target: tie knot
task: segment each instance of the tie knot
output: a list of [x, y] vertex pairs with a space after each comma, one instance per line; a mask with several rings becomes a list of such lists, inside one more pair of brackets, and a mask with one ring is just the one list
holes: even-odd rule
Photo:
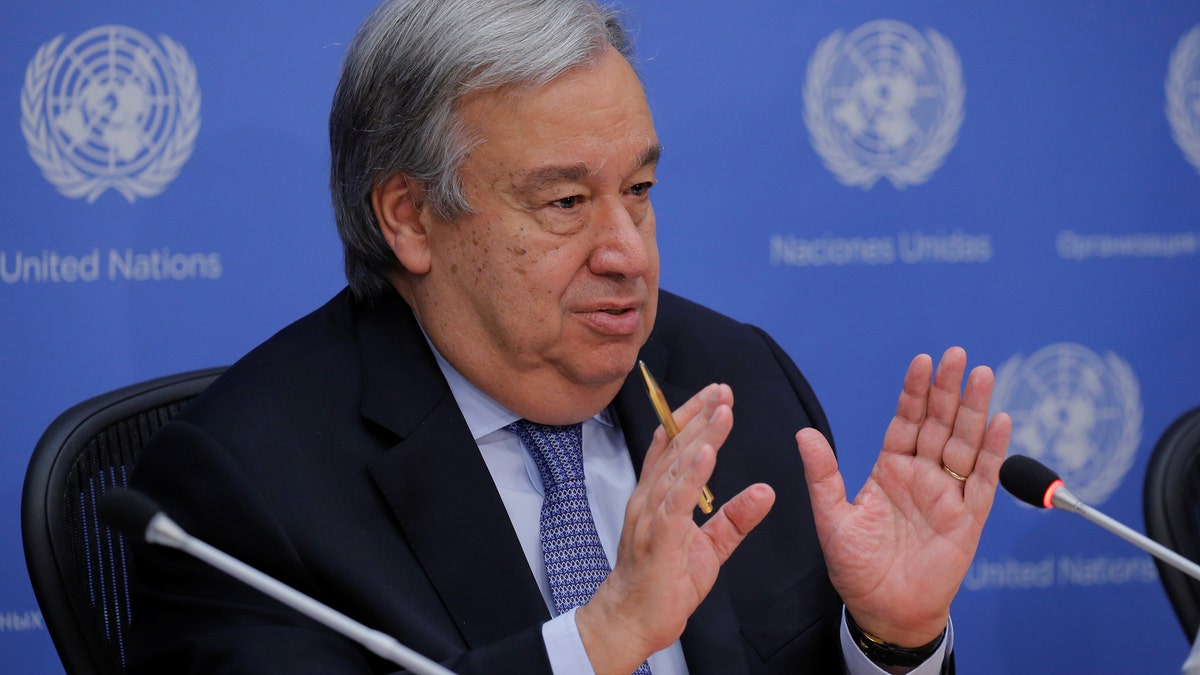
[[548, 493], [552, 488], [571, 482], [584, 482], [582, 454], [582, 425], [578, 423], [567, 425], [545, 425], [521, 419], [505, 427], [517, 435], [526, 449], [532, 456], [541, 476], [544, 488]]

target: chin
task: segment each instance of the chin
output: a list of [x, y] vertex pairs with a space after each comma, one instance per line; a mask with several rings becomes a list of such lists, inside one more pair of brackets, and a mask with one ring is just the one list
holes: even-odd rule
[[598, 380], [620, 384], [626, 379], [629, 374], [635, 370], [639, 353], [636, 349], [616, 357], [609, 358], [602, 367], [596, 369]]
[[638, 350], [628, 345], [609, 345], [604, 347], [590, 350], [586, 356], [570, 364], [563, 370], [572, 381], [584, 386], [601, 387], [608, 385], [619, 386], [636, 366]]
[[614, 384], [619, 388], [631, 371], [635, 369], [640, 350], [648, 338], [649, 326], [635, 334], [619, 337], [603, 336], [587, 333], [567, 335], [559, 342], [559, 349], [555, 355], [547, 355], [549, 360], [558, 364], [559, 371], [569, 380], [580, 386], [597, 387]]

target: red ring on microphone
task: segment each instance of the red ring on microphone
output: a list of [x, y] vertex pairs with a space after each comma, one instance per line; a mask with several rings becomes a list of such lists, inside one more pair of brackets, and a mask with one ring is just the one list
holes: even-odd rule
[[1045, 508], [1053, 508], [1053, 497], [1058, 489], [1064, 486], [1064, 483], [1062, 479], [1056, 479], [1047, 489], [1043, 498], [1043, 504]]

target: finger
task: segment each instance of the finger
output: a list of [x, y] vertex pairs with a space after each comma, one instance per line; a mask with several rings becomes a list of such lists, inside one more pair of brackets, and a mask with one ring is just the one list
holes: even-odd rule
[[964, 499], [966, 507], [981, 523], [990, 510], [999, 480], [1000, 468], [1005, 457], [1012, 430], [1012, 422], [1009, 414], [1001, 412], [996, 414], [988, 425], [983, 437], [983, 447], [977, 458], [974, 470], [965, 487]]
[[[653, 467], [645, 465], [626, 508], [625, 529], [630, 532], [641, 526], [657, 513], [665, 509], [674, 515], [685, 514], [689, 520], [698, 495], [711, 474], [715, 461], [716, 450], [726, 439], [733, 425], [732, 409], [722, 403], [703, 420], [698, 414], [689, 425], [690, 431], [678, 437], [663, 449]], [[713, 465], [698, 473], [692, 464], [699, 453], [705, 452], [706, 446], [713, 457]], [[673, 489], [690, 490], [687, 510], [683, 509], [677, 501], [665, 506]], [[654, 447], [666, 439], [656, 431]]]
[[[661, 494], [659, 511], [669, 516], [681, 518], [692, 523], [692, 512], [696, 505], [696, 498], [702, 487], [711, 476], [716, 464], [717, 447], [709, 443], [699, 441], [686, 447], [660, 482]], [[720, 411], [728, 411], [723, 406]]]
[[928, 398], [926, 419], [921, 425], [917, 441], [917, 455], [935, 460], [940, 462], [944, 447], [951, 435], [959, 407], [963, 377], [966, 367], [966, 352], [960, 347], [952, 347], [944, 353], [938, 366]]
[[659, 465], [664, 454], [667, 450], [669, 444], [669, 440], [661, 424], [654, 432], [652, 438], [651, 443], [643, 460], [643, 470], [639, 477], [639, 482], [648, 476], [656, 476], [657, 474], [655, 467]]
[[726, 502], [703, 526], [702, 531], [709, 539], [718, 558], [718, 564], [723, 564], [751, 531], [762, 521], [774, 504], [775, 496], [773, 489], [765, 484], [759, 483], [750, 486]]
[[718, 410], [729, 411], [731, 423], [733, 397], [731, 388], [724, 384], [716, 384], [705, 388], [698, 410], [682, 409], [675, 414], [676, 422], [680, 431], [675, 440], [681, 447], [699, 440], [711, 443], [719, 450], [724, 441], [724, 436], [728, 435], [728, 429], [714, 435], [713, 421], [718, 414]]
[[[693, 419], [709, 417], [717, 406], [723, 404], [731, 407], [733, 402], [732, 391], [728, 385], [710, 384], [695, 394], [672, 414], [676, 425], [682, 432], [687, 429]], [[654, 467], [663, 457], [672, 455], [672, 450], [661, 424], [656, 431], [651, 447], [643, 461], [643, 472], [652, 471]], [[679, 442], [686, 443], [691, 436]], [[693, 428], [692, 435], [697, 432]]]
[[[661, 426], [656, 431], [636, 487], [626, 507], [625, 528], [637, 527], [643, 514], [659, 509], [668, 491], [676, 484], [695, 451], [706, 444], [712, 446], [714, 455], [728, 437], [733, 425], [732, 409], [726, 404], [717, 402], [731, 400], [733, 394], [727, 385], [711, 385], [691, 399], [688, 404], [700, 401], [699, 411], [688, 410], [688, 426], [674, 440], [668, 441]], [[711, 467], [702, 481], [694, 486], [690, 501], [693, 506], [712, 472]]]
[[849, 506], [844, 481], [838, 469], [837, 459], [827, 439], [818, 430], [811, 428], [805, 428], [796, 433], [796, 440], [801, 456], [815, 519], [820, 539], [824, 540], [832, 525]]
[[[648, 491], [638, 513], [632, 514], [627, 507], [625, 531], [633, 535], [632, 542], [643, 555], [656, 548], [670, 550], [681, 547], [695, 527], [692, 514], [699, 488], [710, 478], [716, 462], [716, 450], [712, 444], [696, 442], [685, 446]], [[727, 407], [718, 407], [718, 416], [731, 417]]]
[[[618, 560], [623, 558], [634, 559], [647, 554], [657, 545], [675, 546], [680, 538], [674, 530], [679, 528], [670, 524], [678, 521], [678, 514], [673, 513], [664, 504], [671, 487], [679, 478], [680, 466], [677, 457], [675, 461], [664, 463], [665, 469], [655, 477], [643, 473], [626, 507], [618, 548]], [[668, 517], [668, 523], [661, 522], [664, 517]], [[695, 456], [694, 451], [689, 455], [689, 460]]]
[[953, 433], [945, 446], [941, 459], [942, 465], [948, 469], [962, 476], [968, 476], [975, 470], [976, 458], [983, 445], [984, 436], [988, 423], [988, 408], [995, 378], [990, 368], [982, 365], [972, 370], [968, 377], [961, 403], [955, 418]]
[[714, 429], [713, 422], [718, 417], [718, 411], [729, 412], [729, 421], [732, 422], [732, 393], [728, 385], [713, 385], [704, 390], [709, 393], [702, 402], [703, 404], [698, 413], [689, 416], [686, 422], [681, 427], [675, 442], [682, 446], [692, 443], [699, 439], [703, 439], [708, 442], [713, 442], [718, 448], [724, 439], [716, 439], [712, 435]]
[[[696, 417], [672, 444], [676, 448], [673, 458], [659, 479], [658, 492], [660, 501], [667, 500], [669, 491], [690, 491], [686, 500], [690, 505], [684, 510], [681, 505], [672, 502], [672, 512], [678, 511], [690, 514], [700, 490], [709, 478], [715, 465], [717, 449], [725, 442], [733, 426], [733, 414], [728, 405], [720, 404], [706, 418]], [[711, 465], [701, 466], [698, 462], [707, 460], [707, 454], [712, 454]]]
[[[657, 477], [661, 469], [660, 464], [664, 459], [668, 462], [672, 461], [677, 453], [679, 445], [667, 437], [664, 427], [660, 424], [656, 429], [653, 436], [651, 445], [643, 462], [642, 478], [648, 476]], [[709, 416], [717, 398], [717, 385], [712, 384], [699, 391], [689, 399], [673, 414], [676, 420], [676, 425], [685, 424], [698, 415]]]
[[725, 405], [732, 407], [734, 402], [732, 389], [727, 384], [715, 383], [707, 386], [672, 413], [677, 426], [681, 431], [695, 417], [704, 410], [706, 402], [711, 403], [710, 408], [716, 405]]
[[927, 402], [933, 370], [931, 357], [925, 354], [921, 354], [913, 358], [906, 373], [896, 412], [885, 434], [882, 452], [909, 455], [914, 455], [921, 423], [926, 419]]

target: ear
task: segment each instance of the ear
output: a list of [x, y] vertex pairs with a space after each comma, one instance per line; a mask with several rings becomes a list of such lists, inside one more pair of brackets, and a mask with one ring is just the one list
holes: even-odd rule
[[418, 184], [402, 172], [390, 178], [372, 192], [372, 206], [382, 235], [405, 270], [413, 274], [422, 275], [430, 270], [431, 253], [426, 228], [429, 215]]

